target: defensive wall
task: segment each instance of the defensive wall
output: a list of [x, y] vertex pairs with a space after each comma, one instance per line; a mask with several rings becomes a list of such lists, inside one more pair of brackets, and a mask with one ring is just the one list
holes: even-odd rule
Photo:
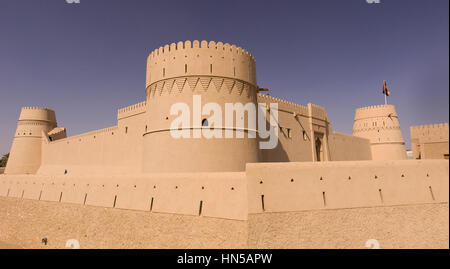
[[62, 175], [67, 174], [72, 175], [89, 174], [93, 175], [106, 174], [117, 174], [138, 173], [141, 171], [142, 159], [142, 135], [146, 129], [144, 118], [145, 116], [145, 101], [137, 104], [117, 110], [117, 117], [118, 125], [77, 135], [51, 141], [44, 137], [42, 144], [42, 164], [37, 174], [58, 175]]
[[170, 213], [206, 216], [245, 220], [248, 213], [279, 212], [308, 210], [400, 205], [423, 203], [448, 202], [448, 160], [408, 160], [401, 161], [314, 162], [247, 164], [247, 172], [217, 173], [167, 173], [142, 175], [98, 176], [82, 176], [60, 175], [55, 176], [35, 175], [3, 175], [0, 179], [0, 196], [67, 203]]
[[[342, 237], [331, 239], [332, 234], [340, 233], [358, 234], [356, 238], [367, 237], [375, 230], [381, 236], [380, 231], [396, 234], [394, 243], [384, 236], [386, 246], [397, 247], [422, 247], [430, 244], [434, 247], [448, 245], [448, 160], [408, 160], [404, 161], [387, 161], [276, 163], [247, 164], [246, 172], [233, 173], [155, 174], [142, 176], [107, 176], [89, 177], [25, 175], [0, 175], [0, 195], [5, 206], [1, 213], [5, 223], [14, 222], [19, 215], [32, 217], [38, 223], [44, 220], [26, 210], [31, 201], [42, 201], [32, 206], [40, 211], [55, 210], [44, 214], [56, 214], [56, 224], [67, 221], [59, 218], [68, 213], [58, 213], [60, 209], [69, 207], [81, 212], [100, 211], [92, 208], [111, 208], [101, 211], [124, 216], [127, 220], [132, 216], [142, 216], [149, 221], [153, 218], [156, 226], [161, 227], [160, 218], [176, 226], [172, 221], [176, 218], [183, 222], [187, 220], [200, 223], [209, 222], [214, 230], [227, 221], [236, 227], [236, 234], [249, 239], [232, 242], [233, 247], [283, 247], [281, 243], [296, 234], [296, 239], [288, 246], [295, 247], [357, 247], [356, 242], [344, 236], [349, 241], [341, 242]], [[174, 232], [180, 236], [180, 243], [145, 242], [145, 246], [162, 247], [185, 247], [190, 240], [180, 233], [182, 229]], [[113, 236], [121, 227], [111, 227], [104, 222], [110, 234], [103, 232], [105, 247], [120, 247]], [[332, 216], [345, 219], [346, 223], [341, 226], [333, 221], [333, 225], [339, 227], [321, 238], [321, 233], [315, 225], [331, 227]], [[424, 228], [422, 232], [405, 237], [396, 221], [406, 225], [404, 217], [409, 219], [408, 229]], [[423, 242], [418, 242], [432, 233], [422, 225], [429, 223], [427, 217], [433, 217], [435, 222], [431, 225], [440, 231]], [[56, 227], [45, 227], [41, 230], [28, 231], [35, 238]], [[2, 241], [23, 244], [20, 240], [1, 233]], [[354, 231], [349, 219], [358, 220], [356, 227], [366, 224], [365, 230]], [[217, 231], [219, 237], [224, 238], [234, 231], [229, 230]], [[298, 234], [300, 227], [306, 231], [312, 229], [313, 234]], [[10, 210], [16, 206], [25, 206], [17, 214]], [[214, 241], [215, 247], [231, 247], [226, 244]], [[66, 231], [76, 229], [66, 224], [60, 228]], [[142, 220], [136, 220], [138, 226], [130, 226], [138, 229], [142, 224]], [[87, 222], [80, 224], [89, 230]], [[278, 215], [283, 221], [274, 222]], [[323, 218], [327, 221], [322, 224], [319, 218]], [[304, 240], [314, 240], [305, 245]], [[212, 247], [202, 240], [204, 246]], [[93, 242], [83, 237], [92, 246]], [[164, 212], [170, 216], [161, 217]]]
[[449, 128], [448, 123], [443, 123], [439, 124], [434, 124], [418, 126], [411, 126], [410, 128], [411, 144], [413, 152], [413, 159], [448, 159], [449, 153]]
[[[117, 110], [117, 125], [110, 127], [68, 137], [64, 128], [56, 128], [49, 132], [48, 137], [44, 135], [40, 138], [42, 142], [42, 161], [37, 173], [45, 175], [81, 175], [90, 174], [99, 175], [107, 173], [112, 175], [119, 174], [142, 173], [143, 139], [143, 134], [150, 130], [150, 123], [146, 122], [146, 101]], [[258, 94], [258, 103], [278, 103], [278, 144], [276, 148], [268, 150], [261, 150], [261, 162], [280, 162], [317, 161], [315, 149], [315, 140], [319, 137], [323, 141], [324, 160], [337, 161], [370, 159], [370, 146], [367, 139], [333, 132], [324, 108], [311, 104], [304, 106], [299, 105], [277, 98], [262, 94]], [[212, 171], [220, 171], [220, 167], [211, 166]], [[165, 145], [165, 150], [170, 152], [168, 146], [158, 140], [161, 145]], [[213, 143], [218, 143], [217, 139], [208, 139]], [[251, 143], [257, 144], [258, 139], [252, 139]], [[172, 160], [165, 165], [170, 165], [177, 161]], [[245, 149], [240, 148], [236, 151], [237, 157], [239, 152]], [[239, 144], [239, 139], [233, 139], [234, 143]], [[154, 154], [155, 148], [148, 153]], [[211, 150], [204, 154], [210, 155]]]
[[[93, 174], [98, 175], [107, 173], [112, 175], [119, 174], [141, 173], [143, 149], [142, 140], [143, 134], [150, 129], [150, 123], [146, 123], [146, 101], [127, 107], [118, 110], [117, 117], [118, 122], [116, 126], [101, 129], [73, 136], [66, 137], [64, 128], [57, 128], [48, 135], [54, 139], [49, 139], [43, 136], [42, 141], [42, 162], [38, 174], [61, 175], [65, 174], [74, 175]], [[317, 111], [320, 107], [310, 104], [303, 106], [288, 102], [281, 99], [258, 93], [258, 102], [263, 103], [278, 102], [278, 144], [276, 148], [268, 150], [261, 150], [262, 162], [292, 162], [317, 160], [315, 155], [314, 138], [320, 135], [321, 139], [325, 139], [330, 144], [323, 146], [327, 152], [325, 160], [341, 161], [350, 160], [363, 160], [370, 159], [370, 146], [367, 139], [338, 133], [332, 131], [325, 111]], [[308, 107], [315, 107], [315, 111], [311, 113]], [[213, 143], [217, 143], [216, 139], [211, 139]], [[174, 159], [166, 164], [173, 164]], [[168, 151], [167, 144], [164, 151]], [[154, 149], [149, 153], [155, 153]], [[63, 133], [60, 137], [56, 135]], [[254, 142], [259, 142], [256, 138]]]

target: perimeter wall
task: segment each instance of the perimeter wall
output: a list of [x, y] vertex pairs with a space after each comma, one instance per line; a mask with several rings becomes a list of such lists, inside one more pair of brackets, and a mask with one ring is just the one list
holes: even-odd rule
[[[20, 238], [36, 238], [61, 234], [68, 238], [76, 225], [98, 240], [91, 232], [96, 231], [103, 236], [102, 243], [94, 242], [84, 238], [89, 246], [122, 247], [117, 234], [130, 229], [139, 234], [143, 224], [146, 228], [155, 224], [161, 231], [163, 223], [177, 228], [172, 231], [180, 240], [166, 243], [146, 237], [147, 243], [123, 243], [125, 247], [203, 247], [269, 247], [363, 247], [362, 238], [373, 236], [378, 239], [382, 238], [386, 247], [448, 247], [448, 160], [409, 160], [404, 161], [381, 161], [247, 164], [246, 172], [230, 173], [206, 173], [158, 174], [135, 176], [103, 176], [93, 177], [26, 175], [0, 175], [0, 185], [2, 230], [0, 236], [2, 242], [31, 247]], [[178, 226], [180, 222], [189, 225], [197, 225], [222, 238], [234, 237], [234, 243], [211, 241], [209, 234], [197, 239], [192, 238], [193, 234]], [[121, 216], [126, 226], [111, 220], [112, 216]], [[13, 224], [25, 219], [29, 221], [26, 226]], [[236, 230], [223, 229], [223, 225], [232, 225]], [[58, 223], [58, 232], [52, 223]], [[31, 229], [30, 224], [40, 228]], [[141, 217], [149, 221], [144, 224]], [[75, 236], [81, 237], [80, 230]], [[106, 231], [100, 231], [104, 225]]]

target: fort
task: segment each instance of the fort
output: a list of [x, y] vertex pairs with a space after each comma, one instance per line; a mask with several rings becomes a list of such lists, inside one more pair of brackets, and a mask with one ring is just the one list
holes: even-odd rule
[[[5, 172], [0, 178], [0, 240], [27, 248], [64, 248], [66, 240], [77, 239], [82, 248], [365, 248], [366, 240], [377, 239], [382, 248], [449, 248], [449, 208], [448, 124], [410, 128], [415, 159], [408, 161], [398, 113], [393, 105], [379, 105], [360, 108], [355, 111], [352, 135], [333, 131], [325, 108], [311, 103], [303, 106], [265, 94], [257, 84], [255, 58], [242, 48], [220, 42], [186, 41], [163, 46], [151, 52], [147, 60], [145, 101], [117, 110], [117, 125], [74, 136], [68, 136], [65, 128], [58, 126], [55, 111], [47, 108], [22, 107]], [[227, 104], [265, 104], [265, 121], [257, 122], [257, 129], [249, 120], [248, 111], [235, 121], [227, 121], [224, 115], [202, 115], [192, 110], [192, 120], [181, 128], [191, 131], [212, 129], [231, 133], [232, 136], [173, 138], [171, 132], [179, 129], [172, 126], [178, 115], [171, 112], [172, 104], [180, 103], [194, 107], [194, 95], [200, 96], [203, 104], [214, 103], [225, 112]], [[250, 137], [267, 121], [268, 128], [276, 128], [276, 147], [261, 148], [260, 143], [272, 138]], [[41, 244], [42, 237], [48, 238], [48, 245]], [[218, 122], [210, 117], [221, 117]]]

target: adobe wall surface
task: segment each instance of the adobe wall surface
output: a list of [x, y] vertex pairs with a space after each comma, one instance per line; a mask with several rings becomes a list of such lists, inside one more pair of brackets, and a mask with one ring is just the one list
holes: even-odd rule
[[[217, 218], [157, 213], [86, 206], [0, 197], [0, 243], [0, 248], [65, 248], [68, 239], [78, 239], [81, 248], [178, 248], [182, 249], [197, 248], [365, 248], [366, 240], [377, 239], [381, 248], [449, 248], [449, 210], [448, 203], [345, 209], [274, 213], [250, 214], [247, 221], [230, 220]], [[40, 240], [44, 237], [48, 237], [48, 245], [43, 245]]]
[[40, 241], [43, 236], [49, 238], [49, 248], [64, 248], [67, 239], [78, 239], [84, 248], [300, 248], [364, 248], [364, 243], [369, 239], [378, 239], [382, 248], [448, 248], [448, 201], [449, 197], [448, 160], [409, 160], [403, 161], [318, 162], [304, 163], [270, 163], [248, 164], [245, 173], [195, 173], [84, 177], [78, 176], [0, 175], [0, 241], [21, 247], [32, 248], [44, 247]]
[[328, 137], [330, 150], [330, 159], [333, 161], [372, 160], [371, 149], [370, 140], [354, 136], [336, 132], [332, 132]]
[[448, 158], [449, 152], [449, 129], [448, 123], [443, 124], [433, 124], [421, 126], [410, 126], [411, 144], [413, 152], [413, 159], [443, 159]]
[[[37, 201], [24, 199], [0, 197], [0, 242], [4, 242], [9, 247], [32, 248], [65, 248], [67, 240], [72, 239], [78, 240], [81, 248], [177, 248], [181, 249], [202, 248], [245, 248], [247, 244], [247, 223], [243, 221], [183, 215], [154, 213], [142, 211], [124, 210], [53, 202]], [[46, 246], [40, 242], [43, 237], [49, 238]]]
[[42, 144], [42, 164], [37, 174], [48, 175], [81, 175], [124, 174], [137, 173], [141, 171], [142, 159], [142, 136], [146, 129], [145, 120], [145, 101], [129, 107], [120, 109], [117, 116], [118, 122], [117, 126], [106, 128], [52, 141], [44, 138]]
[[306, 210], [320, 210], [365, 207], [406, 205], [428, 203], [440, 203], [449, 201], [449, 163], [445, 160], [398, 160], [394, 161], [365, 161], [331, 162], [299, 163], [271, 163], [247, 164], [246, 172], [248, 183], [248, 214], [268, 212], [284, 212]]
[[367, 240], [376, 239], [382, 249], [436, 248], [449, 249], [449, 207], [447, 202], [439, 204], [426, 204], [399, 206], [359, 208], [332, 210], [255, 214], [250, 214], [248, 222], [249, 229], [248, 248], [255, 248], [351, 248], [364, 249]]
[[0, 180], [0, 196], [27, 199], [96, 206], [110, 208], [115, 208], [199, 216], [219, 217], [228, 219], [245, 220], [247, 216], [247, 182], [244, 173], [193, 173], [177, 174], [166, 174], [132, 175], [123, 176], [78, 176], [10, 175], [1, 175]]
[[337, 209], [382, 206], [389, 206], [449, 202], [449, 164], [447, 160], [412, 160], [398, 161], [353, 161], [331, 162], [266, 163], [247, 164], [246, 172], [218, 173], [166, 173], [162, 174], [81, 176], [63, 175], [56, 176], [36, 175], [0, 175], [0, 196], [104, 207], [201, 216], [240, 220], [247, 220], [248, 214], [258, 213]]
[[[236, 164], [232, 170], [241, 171], [245, 170], [245, 162], [257, 162], [259, 157], [263, 162], [315, 161], [314, 143], [315, 135], [319, 134], [323, 135], [326, 159], [331, 160], [366, 160], [370, 149], [365, 139], [337, 133], [333, 133], [324, 109], [312, 104], [302, 106], [280, 99], [258, 93], [258, 102], [272, 103], [276, 102], [279, 106], [279, 127], [278, 131], [279, 141], [275, 149], [257, 151], [258, 139], [174, 139], [159, 132], [153, 133], [155, 145], [143, 146], [143, 135], [148, 131], [157, 128], [147, 121], [146, 106], [146, 101], [127, 107], [118, 110], [117, 118], [119, 123], [115, 126], [97, 130], [65, 138], [65, 129], [59, 128], [64, 135], [52, 141], [45, 137], [39, 138], [42, 143], [42, 163], [37, 173], [43, 175], [62, 175], [66, 173], [70, 175], [101, 175], [107, 173], [112, 175], [119, 174], [142, 173], [144, 149], [148, 151], [149, 158], [160, 158], [170, 160], [160, 163], [159, 169], [175, 172], [178, 170], [196, 172], [187, 156], [181, 157], [181, 152], [192, 157], [191, 152], [195, 151], [197, 156], [204, 161], [207, 168], [206, 172], [223, 171], [225, 159], [220, 158], [213, 162], [212, 158], [207, 158], [201, 155], [209, 156], [212, 148], [207, 144], [213, 142], [217, 156], [224, 156], [233, 155]], [[160, 145], [164, 145], [164, 149], [155, 154], [155, 148], [161, 149]], [[174, 116], [167, 115], [169, 123]], [[187, 103], [192, 103], [192, 99], [186, 100]], [[179, 160], [175, 159], [174, 151]], [[248, 148], [256, 149], [250, 152]], [[189, 99], [192, 95], [189, 91]], [[172, 165], [177, 162], [177, 166]]]
[[226, 43], [210, 41], [211, 42], [194, 40], [193, 42], [189, 41], [174, 43], [159, 48], [150, 53], [147, 60], [147, 71], [146, 88], [155, 82], [168, 77], [176, 77], [194, 75], [211, 75], [229, 78], [235, 78], [239, 80], [246, 81], [256, 86], [256, 68], [255, 61], [252, 55], [240, 47]]
[[0, 174], [3, 174], [5, 169], [4, 167], [0, 167]]

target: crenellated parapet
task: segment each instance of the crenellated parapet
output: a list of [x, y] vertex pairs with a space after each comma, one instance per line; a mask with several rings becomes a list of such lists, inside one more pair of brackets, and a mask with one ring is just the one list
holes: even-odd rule
[[258, 96], [258, 102], [261, 103], [265, 102], [266, 103], [278, 103], [279, 105], [278, 107], [279, 111], [283, 111], [292, 113], [296, 113], [296, 115], [299, 115], [308, 116], [308, 107], [304, 106], [275, 97], [267, 95], [267, 94], [258, 93], [257, 98]]
[[117, 132], [118, 128], [117, 126], [111, 126], [113, 127], [109, 127], [92, 131], [84, 133], [77, 135], [71, 136], [54, 141], [51, 143], [65, 143], [69, 144], [72, 141], [81, 142], [86, 139], [95, 139], [99, 136], [114, 136], [115, 132]]
[[377, 105], [373, 106], [369, 106], [361, 108], [356, 109], [355, 114], [355, 120], [365, 119], [379, 117], [398, 117], [397, 113], [394, 106], [392, 105]]
[[36, 107], [23, 107], [20, 114], [19, 119], [19, 121], [41, 121], [51, 123], [55, 123], [56, 125], [56, 118], [54, 110], [48, 108]]
[[211, 42], [194, 40], [193, 42], [189, 41], [174, 43], [170, 45], [166, 45], [155, 50], [150, 54], [147, 60], [147, 69], [146, 88], [156, 82], [170, 78], [196, 76], [200, 75], [205, 76], [230, 78], [246, 82], [256, 86], [256, 80], [255, 61], [253, 56], [245, 50], [240, 47], [226, 43], [210, 41]]
[[[393, 105], [378, 105], [376, 106], [370, 106], [356, 109], [353, 130], [353, 134], [357, 135], [363, 133], [370, 132], [374, 132], [378, 133], [383, 130], [387, 131], [392, 130], [396, 130], [396, 132], [400, 132], [400, 126], [397, 113]], [[384, 142], [383, 137], [379, 137], [376, 135], [372, 137], [379, 141], [373, 141], [376, 142]], [[393, 137], [386, 137], [386, 140], [392, 142]], [[397, 140], [403, 141], [403, 137], [397, 136]]]
[[426, 143], [438, 142], [442, 142], [449, 141], [449, 127], [448, 123], [441, 123], [439, 124], [432, 124], [416, 126], [411, 126], [410, 129], [411, 140], [415, 142]]
[[310, 109], [310, 115], [312, 118], [321, 120], [329, 122], [328, 121], [328, 116], [324, 107], [314, 104], [310, 103], [309, 102], [308, 106]]
[[145, 113], [146, 109], [146, 101], [144, 101], [139, 103], [122, 108], [117, 111], [117, 119], [119, 120], [128, 117], [138, 114], [143, 113]]

